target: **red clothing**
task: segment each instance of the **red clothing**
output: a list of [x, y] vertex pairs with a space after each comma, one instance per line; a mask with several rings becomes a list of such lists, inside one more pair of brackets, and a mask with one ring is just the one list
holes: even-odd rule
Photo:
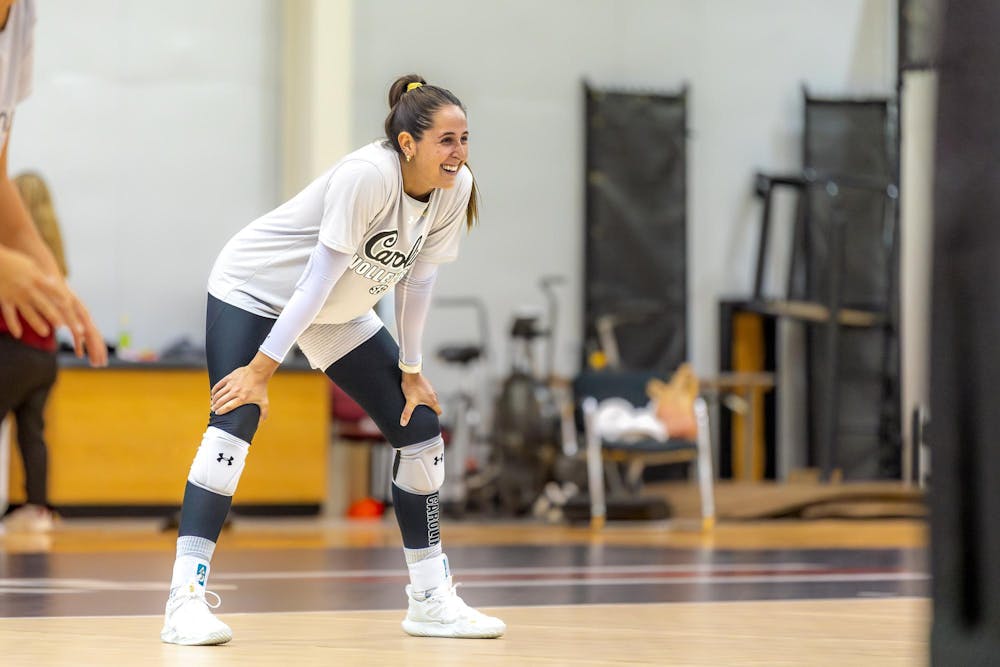
[[[56, 352], [56, 340], [53, 332], [50, 332], [48, 336], [41, 336], [19, 315], [20, 322], [23, 330], [21, 338], [16, 340], [34, 348], [49, 352]], [[8, 326], [1, 316], [0, 319], [0, 335], [10, 335]]]

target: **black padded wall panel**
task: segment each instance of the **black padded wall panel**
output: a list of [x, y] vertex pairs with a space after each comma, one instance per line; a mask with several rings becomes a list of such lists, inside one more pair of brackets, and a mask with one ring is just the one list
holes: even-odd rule
[[598, 324], [603, 321], [614, 329], [623, 368], [653, 370], [666, 375], [687, 358], [686, 274], [686, 93], [671, 95], [600, 90], [585, 86], [586, 114], [586, 189], [584, 314], [586, 353], [598, 347]]

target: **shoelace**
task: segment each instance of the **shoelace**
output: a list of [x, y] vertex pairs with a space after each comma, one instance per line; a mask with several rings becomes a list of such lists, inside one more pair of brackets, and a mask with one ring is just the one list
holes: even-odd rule
[[[206, 599], [205, 601], [207, 606], [212, 609], [215, 609], [221, 606], [221, 596], [213, 591], [206, 590], [205, 593]], [[208, 602], [207, 598], [208, 594], [214, 596], [216, 600], [216, 604], [212, 604]]]
[[[203, 599], [207, 607], [215, 609], [221, 606], [221, 596], [213, 591], [207, 589]], [[192, 588], [188, 588], [184, 593], [179, 593], [186, 598], [196, 598], [200, 597]], [[215, 600], [214, 605], [207, 600], [209, 595], [214, 596]]]

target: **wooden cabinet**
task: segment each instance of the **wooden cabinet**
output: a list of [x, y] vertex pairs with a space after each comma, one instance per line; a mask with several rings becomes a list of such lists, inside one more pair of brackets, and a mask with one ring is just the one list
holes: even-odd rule
[[[101, 369], [62, 367], [46, 411], [46, 434], [49, 447], [49, 500], [58, 507], [165, 506], [180, 505], [188, 470], [207, 423], [209, 396], [207, 372], [202, 368], [181, 368], [139, 364]], [[270, 415], [257, 431], [235, 499], [235, 505], [320, 506], [326, 496], [329, 408], [328, 378], [316, 371], [280, 369], [269, 386]], [[11, 503], [24, 501], [23, 470], [19, 454], [14, 444], [10, 464]]]

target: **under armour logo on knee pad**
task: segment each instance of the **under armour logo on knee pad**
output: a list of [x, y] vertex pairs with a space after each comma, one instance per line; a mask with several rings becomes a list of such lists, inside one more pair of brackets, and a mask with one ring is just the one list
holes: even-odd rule
[[438, 437], [430, 441], [397, 449], [392, 474], [393, 484], [404, 492], [425, 496], [432, 494], [441, 488], [445, 475], [445, 454], [443, 440]]
[[218, 455], [217, 462], [221, 462], [226, 461], [228, 462], [228, 466], [233, 466], [234, 457], [232, 456], [226, 457], [221, 451]]

